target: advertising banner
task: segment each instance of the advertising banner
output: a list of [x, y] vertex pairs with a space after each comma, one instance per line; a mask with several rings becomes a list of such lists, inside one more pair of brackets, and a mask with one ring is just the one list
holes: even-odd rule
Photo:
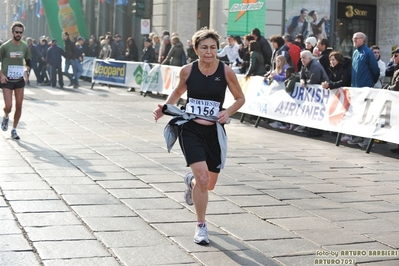
[[[309, 85], [302, 88], [298, 82], [291, 93], [287, 93], [283, 82], [274, 81], [267, 86], [263, 81], [263, 77], [255, 76], [245, 79], [244, 75], [237, 76], [246, 100], [245, 104], [240, 108], [239, 112], [304, 126], [369, 138], [374, 138], [399, 144], [399, 93], [382, 89], [345, 87], [332, 90], [324, 89], [319, 85]], [[133, 62], [109, 60], [99, 60], [94, 60], [92, 82], [129, 87], [141, 88], [142, 92], [154, 92], [169, 96], [178, 85], [181, 67], [168, 66], [156, 64], [145, 64], [141, 62]], [[228, 107], [234, 103], [234, 98], [227, 88], [224, 108]], [[181, 98], [186, 100], [186, 93]]]
[[63, 48], [62, 33], [64, 31], [68, 32], [71, 39], [72, 40], [80, 36], [87, 38], [88, 36], [85, 20], [83, 14], [81, 2], [80, 0], [42, 0], [42, 4], [45, 11], [47, 24], [49, 28], [50, 32], [51, 38], [57, 39], [59, 45]]
[[266, 0], [230, 0], [229, 3], [227, 31], [227, 35], [232, 35], [243, 36], [250, 33], [252, 29], [257, 28], [262, 32], [265, 26]]
[[311, 0], [285, 0], [285, 27], [284, 32], [290, 34], [294, 39], [296, 35], [301, 34], [303, 35], [305, 39], [311, 35], [319, 39], [328, 39], [330, 35], [330, 18], [329, 16], [331, 12], [331, 0], [321, 0], [317, 1]]

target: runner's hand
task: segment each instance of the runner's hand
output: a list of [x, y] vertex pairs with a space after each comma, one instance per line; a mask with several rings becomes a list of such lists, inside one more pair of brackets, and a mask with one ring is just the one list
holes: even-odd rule
[[162, 104], [158, 104], [158, 108], [156, 108], [153, 112], [153, 116], [156, 123], [158, 119], [159, 119], [164, 115], [162, 111], [163, 106]]
[[228, 110], [224, 110], [218, 113], [218, 121], [220, 124], [224, 124], [228, 123], [229, 119], [229, 115], [227, 111]]

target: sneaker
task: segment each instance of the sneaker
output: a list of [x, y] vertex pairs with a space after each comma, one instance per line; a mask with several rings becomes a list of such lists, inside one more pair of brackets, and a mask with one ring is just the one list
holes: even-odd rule
[[185, 177], [185, 183], [187, 187], [185, 191], [184, 192], [184, 196], [185, 202], [189, 205], [193, 205], [192, 194], [192, 181], [194, 178], [194, 176], [192, 172], [188, 172]]
[[363, 138], [359, 137], [355, 137], [351, 140], [347, 141], [347, 144], [353, 145], [358, 144], [364, 141]]
[[1, 123], [1, 128], [3, 131], [7, 131], [8, 130], [8, 126], [9, 118], [7, 117], [3, 117], [2, 124]]
[[298, 126], [293, 130], [296, 132], [300, 133], [304, 133], [305, 131], [305, 127], [303, 126]]
[[38, 86], [43, 86], [45, 84], [43, 83], [38, 82], [37, 85]]
[[274, 122], [269, 124], [272, 128], [277, 129], [283, 126], [283, 124], [281, 122], [277, 121]]
[[200, 223], [202, 224], [197, 224], [194, 237], [194, 241], [196, 244], [205, 245], [209, 244], [209, 239], [207, 231], [207, 227], [205, 223]]
[[[359, 146], [363, 148], [367, 147], [370, 141], [370, 139], [369, 138], [365, 138], [363, 142], [357, 144], [359, 145]], [[374, 141], [372, 145], [373, 147], [374, 145]]]
[[352, 136], [350, 135], [343, 135], [345, 136], [341, 137], [340, 141], [343, 142], [352, 141]]
[[284, 130], [289, 130], [290, 127], [288, 123], [287, 125], [283, 125], [280, 127], [279, 128], [279, 129]]
[[17, 140], [21, 139], [20, 138], [17, 133], [16, 130], [17, 129], [12, 129], [11, 132], [11, 138]]

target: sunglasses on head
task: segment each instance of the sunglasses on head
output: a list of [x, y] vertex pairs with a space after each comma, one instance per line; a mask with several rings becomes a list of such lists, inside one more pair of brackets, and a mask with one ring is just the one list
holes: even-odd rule
[[22, 34], [24, 32], [22, 31], [13, 31], [17, 34]]

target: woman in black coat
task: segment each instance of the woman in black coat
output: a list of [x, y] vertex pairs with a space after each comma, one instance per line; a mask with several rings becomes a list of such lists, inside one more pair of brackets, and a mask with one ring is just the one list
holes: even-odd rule
[[337, 51], [332, 51], [329, 56], [330, 66], [329, 76], [330, 82], [322, 82], [322, 87], [325, 89], [329, 88], [332, 89], [348, 86], [351, 86], [351, 59], [344, 57], [343, 54]]
[[134, 39], [131, 37], [129, 37], [126, 42], [126, 60], [131, 61], [139, 61], [138, 54], [138, 48], [136, 44]]

